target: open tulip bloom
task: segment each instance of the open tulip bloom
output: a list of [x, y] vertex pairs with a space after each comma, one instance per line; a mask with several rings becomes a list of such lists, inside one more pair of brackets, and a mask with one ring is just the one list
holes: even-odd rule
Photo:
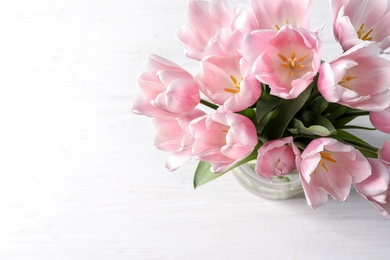
[[[166, 166], [172, 172], [189, 160], [194, 159], [200, 160], [194, 176], [194, 187], [202, 185], [247, 162], [255, 162], [255, 172], [268, 181], [298, 171], [308, 205], [315, 208], [325, 203], [329, 196], [340, 203], [347, 200], [352, 186], [384, 216], [390, 219], [390, 140], [384, 143], [379, 149], [347, 131], [348, 129], [375, 130], [390, 134], [390, 63], [387, 56], [390, 44], [390, 0], [331, 0], [330, 4], [333, 20], [334, 35], [344, 52], [330, 62], [321, 60], [322, 46], [320, 38], [320, 29], [310, 29], [309, 20], [313, 0], [251, 0], [250, 5], [238, 4], [234, 9], [224, 0], [189, 0], [187, 8], [187, 21], [174, 33], [184, 47], [186, 56], [199, 62], [199, 73], [193, 75], [175, 63], [157, 55], [150, 55], [147, 61], [147, 70], [138, 77], [137, 82], [141, 92], [131, 107], [134, 113], [151, 117], [156, 132], [154, 143], [157, 148], [170, 153]], [[373, 127], [354, 125], [352, 121], [359, 116], [368, 116]]]

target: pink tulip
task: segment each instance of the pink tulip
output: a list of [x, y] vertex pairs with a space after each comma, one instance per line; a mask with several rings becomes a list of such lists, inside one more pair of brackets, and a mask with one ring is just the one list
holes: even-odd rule
[[199, 89], [193, 77], [186, 71], [174, 63], [166, 59], [156, 55], [150, 55], [147, 61], [149, 71], [145, 72], [138, 77], [137, 82], [140, 88], [142, 95], [137, 97], [133, 105], [132, 110], [134, 113], [143, 114], [147, 116], [158, 117], [175, 117], [180, 114], [192, 111], [200, 101]]
[[280, 176], [289, 174], [297, 169], [297, 165], [299, 165], [300, 161], [300, 152], [294, 143], [292, 137], [286, 137], [280, 139], [272, 140], [268, 142], [261, 146], [258, 150], [258, 154], [256, 166], [256, 172], [261, 176], [267, 179], [272, 180], [274, 176]]
[[178, 29], [175, 33], [176, 37], [186, 46], [186, 56], [193, 59], [200, 60], [205, 56], [206, 51], [208, 45], [213, 44], [212, 41], [220, 30], [224, 29], [229, 32], [221, 32], [226, 38], [226, 33], [231, 34], [231, 24], [233, 13], [228, 5], [226, 0], [212, 0], [208, 1], [194, 0], [189, 0], [187, 8], [187, 20], [185, 25]]
[[219, 31], [216, 34], [209, 42], [205, 49], [202, 58], [212, 55], [221, 56], [226, 56], [234, 58], [241, 58], [242, 56], [241, 49], [242, 41], [245, 35], [243, 32], [236, 30], [232, 31], [231, 29], [226, 29], [224, 28]]
[[249, 5], [245, 4], [238, 4], [235, 9], [235, 14], [234, 18], [232, 22], [233, 28], [237, 28], [236, 29], [245, 33], [250, 33], [251, 31], [259, 29], [258, 26], [254, 12], [254, 11]]
[[243, 53], [244, 57], [249, 63], [253, 63], [253, 73], [258, 80], [268, 85], [271, 89], [271, 94], [286, 99], [294, 99], [306, 89], [310, 85], [318, 71], [321, 62], [320, 51], [320, 42], [317, 35], [301, 28], [297, 28], [290, 25], [284, 25], [279, 31], [259, 30], [253, 32], [245, 37], [243, 41]]
[[383, 162], [389, 166], [390, 166], [390, 140], [388, 140], [383, 143], [381, 148], [379, 150], [378, 154], [378, 158]]
[[369, 118], [372, 124], [380, 131], [390, 134], [390, 107], [382, 111], [374, 112], [370, 112]]
[[387, 165], [380, 160], [371, 158], [367, 159], [371, 165], [372, 169], [372, 175], [362, 182], [354, 185], [359, 194], [366, 198], [370, 202], [375, 206], [384, 217], [390, 219], [390, 188], [389, 190], [390, 182], [390, 165]]
[[390, 106], [390, 62], [380, 56], [380, 50], [375, 44], [368, 42], [364, 42], [350, 49], [335, 60], [329, 63], [326, 62], [322, 64], [319, 72], [318, 89], [325, 99], [331, 102], [336, 102], [349, 107], [370, 111], [378, 111], [386, 109]]
[[386, 0], [372, 0], [368, 1], [356, 0], [332, 0], [331, 2], [333, 21], [333, 27], [335, 38], [339, 41], [343, 48], [343, 50], [347, 50], [361, 42], [368, 41], [377, 43], [381, 50], [385, 50], [390, 47], [390, 11], [389, 13], [390, 3]]
[[255, 103], [261, 95], [261, 87], [260, 83], [251, 73], [247, 73], [250, 67], [241, 58], [241, 66], [240, 63], [240, 58], [236, 58], [224, 56], [208, 56], [201, 60], [201, 70], [199, 74], [196, 78], [200, 89], [212, 102], [219, 105], [223, 105], [228, 110], [236, 112], [246, 109]]
[[193, 157], [192, 150], [192, 145], [195, 139], [192, 136], [190, 132], [189, 125], [192, 120], [202, 116], [206, 113], [200, 110], [196, 109], [178, 118], [154, 118], [152, 122], [155, 129], [154, 143], [157, 148], [163, 151], [172, 152], [166, 164], [167, 169], [171, 171], [175, 170], [187, 161]]
[[349, 195], [352, 184], [359, 183], [368, 178], [371, 174], [371, 167], [366, 158], [357, 150], [353, 147], [342, 143], [332, 138], [319, 138], [310, 142], [306, 148], [302, 153], [300, 167], [300, 177], [306, 197], [308, 205], [314, 208], [320, 206], [326, 202], [328, 198], [329, 193], [335, 201], [341, 202], [345, 201]]
[[359, 193], [375, 206], [384, 217], [390, 219], [390, 140], [387, 140], [378, 151], [378, 159], [374, 159], [370, 158], [368, 160], [372, 167], [372, 175], [368, 178], [359, 184], [355, 184], [355, 187]]
[[212, 166], [211, 170], [214, 172], [223, 172], [236, 163], [244, 159], [252, 152], [258, 141], [255, 126], [247, 117], [229, 111], [226, 113], [221, 113], [217, 112], [213, 114], [204, 116], [194, 120], [191, 122], [190, 127], [191, 132], [195, 139], [193, 146], [193, 154], [203, 161], [210, 162]]
[[312, 7], [312, 0], [274, 0], [270, 1], [258, 0], [251, 0], [251, 6], [252, 6], [256, 22], [256, 29], [267, 29], [278, 30], [285, 25], [288, 24], [292, 25], [296, 27], [301, 27], [308, 30], [309, 28], [309, 24]]

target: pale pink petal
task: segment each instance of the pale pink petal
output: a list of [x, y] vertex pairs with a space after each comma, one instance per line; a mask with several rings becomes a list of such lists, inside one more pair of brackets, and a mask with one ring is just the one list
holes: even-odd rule
[[314, 34], [301, 28], [296, 28], [290, 25], [285, 25], [275, 34], [269, 31], [254, 31], [243, 39], [243, 56], [249, 63], [253, 63], [253, 68], [252, 72], [259, 81], [263, 83], [268, 84], [271, 89], [271, 94], [278, 96], [284, 99], [294, 99], [306, 89], [310, 85], [318, 71], [321, 62], [320, 55], [321, 48], [319, 38]]
[[235, 95], [234, 93], [226, 91], [225, 88], [234, 91], [238, 90], [235, 86], [233, 79], [240, 81], [242, 77], [239, 66], [239, 59], [222, 56], [209, 56], [201, 61], [201, 70], [196, 79], [198, 83], [200, 90], [213, 102], [217, 104], [222, 105], [230, 98]]
[[390, 220], [390, 186], [389, 188], [390, 180], [390, 165], [387, 165], [380, 160], [370, 158], [369, 161], [372, 167], [373, 171], [371, 176], [361, 183], [355, 185], [355, 187], [359, 193], [361, 195], [367, 199], [376, 208], [377, 208], [382, 215]]
[[321, 188], [316, 187], [312, 185], [309, 185], [305, 179], [301, 175], [300, 177], [302, 185], [305, 195], [307, 203], [311, 208], [316, 208], [326, 203], [328, 199], [328, 194]]
[[132, 111], [135, 113], [156, 117], [176, 117], [191, 111], [200, 103], [200, 97], [199, 88], [191, 74], [174, 63], [162, 57], [155, 55], [150, 55], [148, 58], [147, 63], [149, 70], [143, 73], [138, 77], [137, 82], [143, 98], [137, 98], [133, 106]]
[[235, 15], [232, 24], [234, 28], [241, 31], [246, 33], [250, 33], [252, 31], [257, 29], [257, 22], [255, 16], [251, 7], [245, 4], [238, 4], [235, 9]]
[[384, 204], [377, 203], [375, 200], [369, 200], [373, 205], [376, 209], [377, 208], [380, 213], [384, 217], [387, 219], [390, 219], [390, 194], [388, 194], [387, 197], [386, 201], [388, 201]]
[[318, 138], [310, 142], [301, 155], [300, 174], [303, 185], [308, 202], [320, 207], [320, 203], [326, 201], [323, 197], [323, 192], [332, 196], [336, 201], [341, 202], [345, 201], [349, 197], [350, 189], [352, 184], [361, 182], [368, 178], [371, 174], [371, 167], [369, 163], [361, 153], [351, 146], [342, 143], [332, 138]]
[[256, 132], [255, 127], [251, 120], [246, 117], [229, 111], [226, 115], [226, 122], [230, 127], [228, 132], [226, 138], [227, 143], [232, 144], [240, 144], [244, 146], [252, 147], [256, 145], [258, 141], [257, 134], [253, 134]]
[[370, 112], [369, 118], [372, 124], [380, 131], [390, 134], [390, 107], [382, 111], [372, 112]]
[[[321, 167], [317, 167], [317, 172], [312, 176], [311, 181], [311, 185], [322, 189], [332, 196], [335, 201], [339, 202], [343, 202], [347, 199], [349, 195], [352, 182], [352, 178], [345, 169], [341, 168], [341, 165], [336, 166], [330, 163], [327, 167], [328, 171]], [[346, 185], [347, 182], [350, 185]]]
[[375, 197], [375, 200], [381, 203], [385, 203], [387, 191], [389, 187], [390, 181], [390, 175], [388, 167], [378, 159], [368, 158], [368, 160], [372, 168], [372, 174], [366, 179], [360, 183], [354, 184], [355, 187], [360, 194], [367, 197]]
[[200, 95], [198, 90], [198, 86], [196, 84], [193, 80], [183, 79], [177, 79], [171, 83], [168, 87], [166, 91], [166, 96], [165, 101], [167, 105], [167, 109], [172, 112], [177, 113], [181, 113], [184, 111], [191, 111], [200, 101]]
[[230, 29], [223, 28], [218, 31], [214, 37], [210, 40], [205, 48], [204, 52], [204, 56], [214, 55], [221, 56], [226, 56], [234, 58], [241, 58], [241, 50], [242, 40], [244, 36], [242, 32], [237, 30], [233, 31]]
[[157, 148], [161, 150], [170, 152], [174, 152], [179, 150], [182, 139], [186, 132], [179, 126], [177, 121], [175, 118], [171, 119], [162, 119], [156, 118], [151, 122], [153, 122], [154, 128], [156, 133], [154, 139], [154, 143]]
[[133, 113], [140, 115], [144, 115], [150, 117], [169, 118], [177, 116], [178, 115], [160, 109], [155, 106], [153, 106], [149, 100], [144, 100], [146, 99], [142, 96], [140, 95], [135, 98], [135, 99], [132, 105], [131, 110]]
[[261, 88], [260, 84], [251, 74], [247, 74], [245, 70], [246, 66], [240, 66], [241, 63], [239, 58], [223, 56], [213, 56], [206, 56], [201, 62], [201, 70], [196, 79], [200, 89], [210, 100], [216, 104], [225, 106], [227, 110], [235, 112], [243, 110], [254, 104], [261, 95]]
[[169, 171], [173, 171], [177, 169], [192, 158], [193, 156], [192, 151], [190, 150], [185, 150], [181, 152], [172, 153], [168, 158], [165, 166]]
[[390, 140], [388, 140], [384, 142], [379, 150], [378, 155], [379, 153], [379, 159], [390, 165]]
[[332, 68], [328, 62], [324, 62], [320, 67], [318, 81], [317, 85], [319, 90], [325, 99], [330, 102], [336, 102], [340, 100], [343, 93], [343, 89], [339, 87], [337, 83], [341, 80], [342, 76], [340, 75], [345, 75], [345, 72], [349, 67], [357, 65], [357, 63], [352, 61], [346, 61], [343, 63], [341, 62], [333, 64]]
[[168, 158], [166, 165], [167, 169], [171, 171], [175, 170], [187, 161], [193, 157], [192, 150], [192, 146], [195, 139], [192, 136], [190, 132], [189, 125], [191, 121], [197, 118], [204, 116], [204, 112], [195, 108], [194, 110], [188, 113], [176, 118], [154, 118], [152, 122], [155, 132], [154, 143], [157, 148], [164, 151], [171, 152], [171, 154]]
[[226, 1], [224, 0], [214, 0], [208, 1], [190, 0], [187, 7], [187, 20], [185, 25], [178, 29], [175, 33], [176, 37], [186, 46], [186, 55], [190, 58], [200, 60], [205, 54], [205, 49], [209, 42], [217, 33], [217, 32], [223, 28], [230, 28], [230, 25], [232, 17], [232, 13]]
[[146, 65], [148, 70], [154, 70], [169, 69], [174, 70], [180, 67], [175, 63], [165, 58], [155, 54], [150, 54], [152, 55], [149, 55], [146, 61]]
[[156, 71], [150, 71], [143, 73], [137, 78], [137, 82], [140, 89], [142, 95], [146, 98], [151, 100], [158, 96], [161, 92], [165, 91], [166, 87], [162, 84], [160, 79], [159, 78]]
[[360, 43], [366, 41], [376, 42], [383, 51], [390, 47], [390, 42], [388, 38], [390, 35], [390, 28], [388, 25], [390, 22], [390, 15], [389, 11], [390, 7], [390, 2], [382, 0], [372, 0], [368, 1], [354, 0], [332, 0], [331, 3], [332, 16], [334, 21], [333, 28], [336, 39], [341, 43], [343, 50], [347, 50]]
[[367, 41], [355, 46], [344, 53], [337, 59], [329, 63], [322, 64], [318, 81], [318, 89], [324, 98], [330, 102], [336, 102], [353, 108], [370, 111], [380, 111], [390, 106], [390, 62], [384, 58], [380, 56], [380, 49], [374, 44]]
[[294, 26], [309, 29], [309, 24], [312, 7], [312, 0], [302, 0], [298, 1], [294, 0], [275, 0], [269, 1], [255, 0], [251, 0], [251, 5], [254, 11], [257, 23], [257, 29], [270, 29], [277, 30], [286, 24], [290, 24]]
[[[192, 121], [190, 125], [190, 130], [195, 140], [193, 146], [193, 152], [200, 160], [210, 162], [212, 166], [211, 170], [214, 172], [220, 172], [225, 170], [237, 162], [241, 161], [252, 152], [257, 143], [257, 133], [254, 125], [247, 117], [231, 112], [222, 113], [217, 111], [216, 113], [201, 117]], [[240, 134], [240, 140], [235, 135]]]
[[258, 30], [252, 32], [244, 37], [242, 49], [243, 49], [243, 55], [245, 59], [246, 60], [251, 64], [253, 64], [259, 56], [260, 55], [265, 53], [270, 45], [271, 44], [271, 40], [277, 35], [277, 32], [273, 30]]
[[299, 150], [295, 145], [293, 141], [292, 137], [286, 137], [284, 138], [272, 140], [264, 144], [258, 149], [258, 153], [256, 167], [256, 172], [261, 176], [270, 180], [272, 180], [274, 176], [277, 176], [289, 174], [296, 170], [300, 161], [300, 154]]

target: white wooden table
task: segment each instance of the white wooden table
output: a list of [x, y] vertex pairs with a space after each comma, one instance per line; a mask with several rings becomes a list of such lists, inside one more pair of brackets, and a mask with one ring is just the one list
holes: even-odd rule
[[[2, 2], [0, 10], [0, 121], [0, 260], [24, 259], [215, 259], [390, 259], [390, 222], [381, 217], [370, 204], [353, 192], [347, 203], [339, 204], [332, 201], [315, 210], [308, 208], [303, 197], [282, 201], [271, 201], [258, 198], [241, 188], [230, 174], [194, 191], [191, 183], [196, 164], [192, 162], [172, 173], [166, 171], [164, 166], [167, 155], [152, 146], [153, 134], [149, 118], [131, 115], [130, 104], [138, 90], [135, 83], [136, 76], [143, 71], [143, 62], [148, 54], [154, 53], [167, 57], [195, 73], [198, 65], [183, 57], [183, 49], [173, 37], [173, 31], [184, 23], [186, 1], [134, 0], [69, 0], [65, 1], [45, 0], [18, 0]], [[328, 1], [317, 0], [315, 4], [312, 27], [325, 23], [323, 57], [328, 61], [340, 52], [331, 33]], [[389, 136], [374, 134], [368, 137], [373, 144], [378, 145]]]

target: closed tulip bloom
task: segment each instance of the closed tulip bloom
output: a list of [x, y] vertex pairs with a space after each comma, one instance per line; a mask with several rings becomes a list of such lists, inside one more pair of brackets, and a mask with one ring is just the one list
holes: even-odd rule
[[166, 168], [171, 171], [175, 170], [183, 164], [193, 157], [192, 150], [192, 145], [195, 139], [193, 137], [190, 132], [189, 126], [190, 122], [194, 119], [202, 116], [205, 114], [202, 110], [195, 109], [194, 110], [180, 117], [176, 118], [154, 118], [152, 122], [155, 130], [154, 144], [158, 149], [163, 151], [170, 152], [171, 154], [168, 159], [166, 164]]
[[351, 146], [342, 143], [332, 138], [319, 138], [310, 142], [302, 153], [299, 172], [308, 205], [314, 208], [318, 207], [325, 203], [328, 198], [328, 194], [332, 196], [334, 200], [341, 202], [345, 201], [349, 196], [350, 190], [352, 184], [359, 183], [368, 178], [371, 174], [371, 166], [367, 160], [358, 150]]
[[141, 95], [137, 97], [131, 110], [136, 113], [154, 117], [175, 117], [181, 114], [192, 111], [200, 102], [200, 98], [199, 89], [192, 75], [174, 63], [162, 57], [155, 55], [150, 55], [147, 61], [148, 71], [143, 73], [138, 77], [137, 82], [141, 91]]
[[272, 180], [274, 176], [280, 176], [287, 175], [298, 169], [297, 168], [297, 165], [299, 165], [300, 159], [300, 152], [294, 143], [292, 137], [286, 137], [280, 139], [272, 140], [262, 145], [258, 150], [258, 155], [256, 165], [256, 172], [261, 176], [267, 179]]
[[317, 73], [320, 66], [321, 58], [320, 54], [321, 50], [318, 36], [302, 28], [297, 28], [290, 25], [285, 25], [278, 31], [260, 30], [254, 31], [243, 39], [243, 56], [248, 62], [253, 64], [252, 72], [259, 81], [269, 85], [272, 94], [280, 97], [284, 99], [294, 99], [306, 89], [312, 82], [314, 77]]
[[210, 162], [212, 166], [211, 170], [214, 172], [223, 172], [236, 163], [244, 159], [252, 152], [258, 141], [255, 126], [247, 117], [229, 111], [226, 113], [219, 113], [219, 112], [201, 117], [192, 121], [190, 125], [190, 129], [192, 134], [195, 139], [193, 146], [193, 152], [196, 157], [203, 161]]
[[370, 111], [380, 111], [390, 107], [390, 62], [384, 58], [380, 56], [380, 50], [375, 44], [368, 42], [364, 42], [350, 49], [341, 55], [340, 57], [329, 63], [326, 62], [322, 64], [319, 72], [318, 89], [325, 99], [330, 102], [336, 102], [343, 105], [358, 109]]
[[344, 51], [345, 51], [362, 42], [375, 42], [383, 52], [390, 47], [390, 2], [387, 0], [372, 0], [368, 1], [356, 0], [331, 0], [331, 7], [333, 19], [333, 29], [335, 37], [340, 43]]
[[378, 129], [380, 131], [385, 133], [390, 134], [390, 107], [382, 111], [372, 112], [370, 112], [369, 118], [374, 127]]

